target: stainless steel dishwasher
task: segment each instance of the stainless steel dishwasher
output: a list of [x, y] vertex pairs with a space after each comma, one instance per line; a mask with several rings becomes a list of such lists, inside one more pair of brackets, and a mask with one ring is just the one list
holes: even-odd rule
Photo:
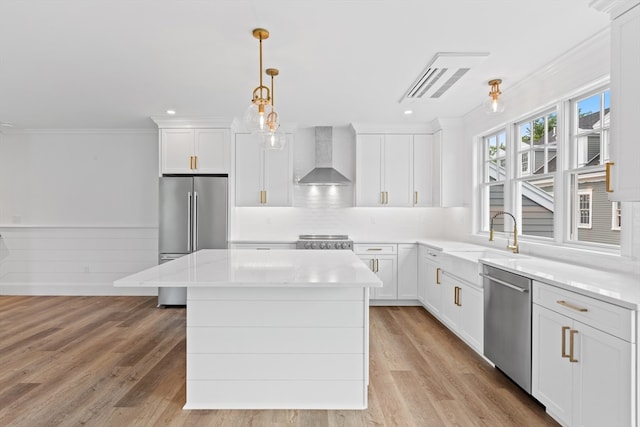
[[499, 369], [530, 394], [531, 392], [531, 368], [532, 364], [531, 335], [531, 313], [532, 309], [531, 292], [532, 279], [487, 265], [483, 265], [484, 303], [484, 354]]

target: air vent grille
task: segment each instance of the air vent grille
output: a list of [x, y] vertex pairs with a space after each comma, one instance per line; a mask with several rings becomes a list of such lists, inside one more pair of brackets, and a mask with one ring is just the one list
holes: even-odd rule
[[485, 52], [470, 53], [438, 52], [414, 82], [407, 90], [399, 101], [401, 103], [405, 101], [429, 98], [435, 99], [439, 98], [444, 94], [460, 79], [471, 70], [472, 66], [485, 59], [490, 54]]

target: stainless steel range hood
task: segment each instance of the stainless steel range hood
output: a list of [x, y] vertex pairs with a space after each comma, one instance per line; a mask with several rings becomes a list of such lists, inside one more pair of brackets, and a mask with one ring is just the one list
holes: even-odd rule
[[332, 160], [332, 127], [329, 126], [315, 127], [315, 149], [316, 167], [299, 180], [297, 184], [306, 185], [348, 185], [352, 182], [333, 167]]

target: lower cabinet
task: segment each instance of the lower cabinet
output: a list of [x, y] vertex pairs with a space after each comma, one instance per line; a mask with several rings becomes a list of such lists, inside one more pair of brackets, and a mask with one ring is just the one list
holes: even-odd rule
[[370, 300], [398, 300], [398, 244], [354, 244], [354, 251], [359, 257], [380, 279], [383, 283], [383, 288], [371, 288], [370, 295]]
[[441, 289], [442, 301], [441, 318], [444, 323], [477, 351], [483, 353], [483, 307], [484, 303], [482, 290], [476, 286], [469, 284], [465, 281], [445, 272], [442, 276], [441, 281]]
[[532, 332], [532, 395], [545, 405], [548, 413], [563, 425], [570, 426], [628, 426], [635, 425], [634, 409], [636, 404], [633, 398], [635, 394], [635, 344], [622, 338], [632, 338], [630, 325], [628, 337], [625, 328], [618, 330], [618, 325], [635, 322], [634, 315], [630, 310], [534, 281]]
[[414, 300], [418, 298], [418, 249], [416, 244], [398, 244], [398, 285], [397, 298], [400, 300]]
[[420, 245], [419, 251], [418, 282], [418, 300], [434, 315], [439, 316], [442, 308], [442, 298], [441, 269], [439, 260], [440, 252]]

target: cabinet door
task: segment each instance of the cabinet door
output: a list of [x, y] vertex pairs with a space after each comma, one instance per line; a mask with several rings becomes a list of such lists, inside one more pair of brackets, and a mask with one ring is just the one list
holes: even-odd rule
[[252, 134], [235, 134], [235, 206], [260, 206], [262, 201], [261, 192], [264, 189], [262, 180], [263, 172], [263, 165], [262, 150], [260, 146], [260, 140], [259, 136]]
[[443, 300], [442, 292], [443, 287], [441, 279], [441, 270], [438, 263], [434, 262], [427, 258], [421, 260], [424, 264], [425, 278], [424, 280], [425, 284], [425, 303], [428, 310], [433, 314], [437, 316], [441, 315]]
[[292, 202], [293, 182], [293, 174], [291, 152], [291, 144], [288, 142], [282, 150], [264, 150], [264, 175], [265, 205], [270, 206], [290, 206]]
[[532, 315], [532, 395], [546, 406], [546, 410], [556, 419], [565, 425], [571, 425], [572, 417], [572, 365], [564, 355], [568, 355], [569, 349], [569, 329], [574, 325], [571, 319], [533, 303]]
[[228, 131], [223, 129], [195, 129], [195, 149], [194, 154], [197, 158], [194, 173], [211, 174], [227, 174], [229, 171], [229, 154]]
[[637, 167], [640, 163], [640, 145], [638, 141], [637, 121], [640, 116], [640, 81], [638, 77], [640, 73], [640, 5], [637, 5], [612, 22], [611, 104], [611, 160], [615, 163], [612, 168], [611, 185], [613, 192], [609, 193], [609, 199], [613, 201], [640, 201], [640, 171]]
[[383, 171], [383, 189], [386, 193], [386, 206], [399, 206], [404, 207], [413, 205], [413, 135], [385, 135], [384, 142]]
[[433, 187], [432, 172], [433, 174], [432, 157], [433, 147], [431, 135], [414, 135], [413, 140], [413, 205], [416, 206], [428, 207], [433, 205]]
[[632, 365], [632, 345], [625, 341], [579, 322], [575, 321], [572, 329], [576, 331], [574, 337], [574, 358], [578, 361], [570, 364], [573, 369], [573, 425], [580, 426], [627, 426], [632, 425], [632, 398], [633, 394]]
[[393, 255], [380, 255], [375, 257], [376, 275], [383, 281], [383, 288], [374, 288], [374, 299], [379, 300], [396, 300], [398, 296], [397, 281], [397, 257]]
[[383, 187], [382, 176], [382, 159], [383, 135], [358, 135], [356, 143], [356, 206], [381, 206], [383, 201], [382, 196]]
[[483, 293], [481, 289], [463, 283], [459, 283], [460, 290], [458, 292], [458, 306], [461, 312], [460, 321], [460, 334], [473, 348], [481, 354], [483, 353], [484, 315], [483, 317], [484, 304]]
[[441, 318], [446, 325], [455, 332], [459, 334], [460, 326], [460, 310], [457, 304], [457, 296], [460, 288], [459, 284], [450, 277], [446, 275], [442, 275], [441, 279], [442, 293], [442, 301]]
[[161, 145], [161, 164], [162, 174], [193, 173], [192, 166], [193, 166], [192, 157], [194, 154], [194, 129], [164, 129], [160, 131]]
[[418, 250], [416, 244], [400, 244], [398, 247], [398, 295], [398, 299], [410, 299], [415, 300], [418, 296]]

